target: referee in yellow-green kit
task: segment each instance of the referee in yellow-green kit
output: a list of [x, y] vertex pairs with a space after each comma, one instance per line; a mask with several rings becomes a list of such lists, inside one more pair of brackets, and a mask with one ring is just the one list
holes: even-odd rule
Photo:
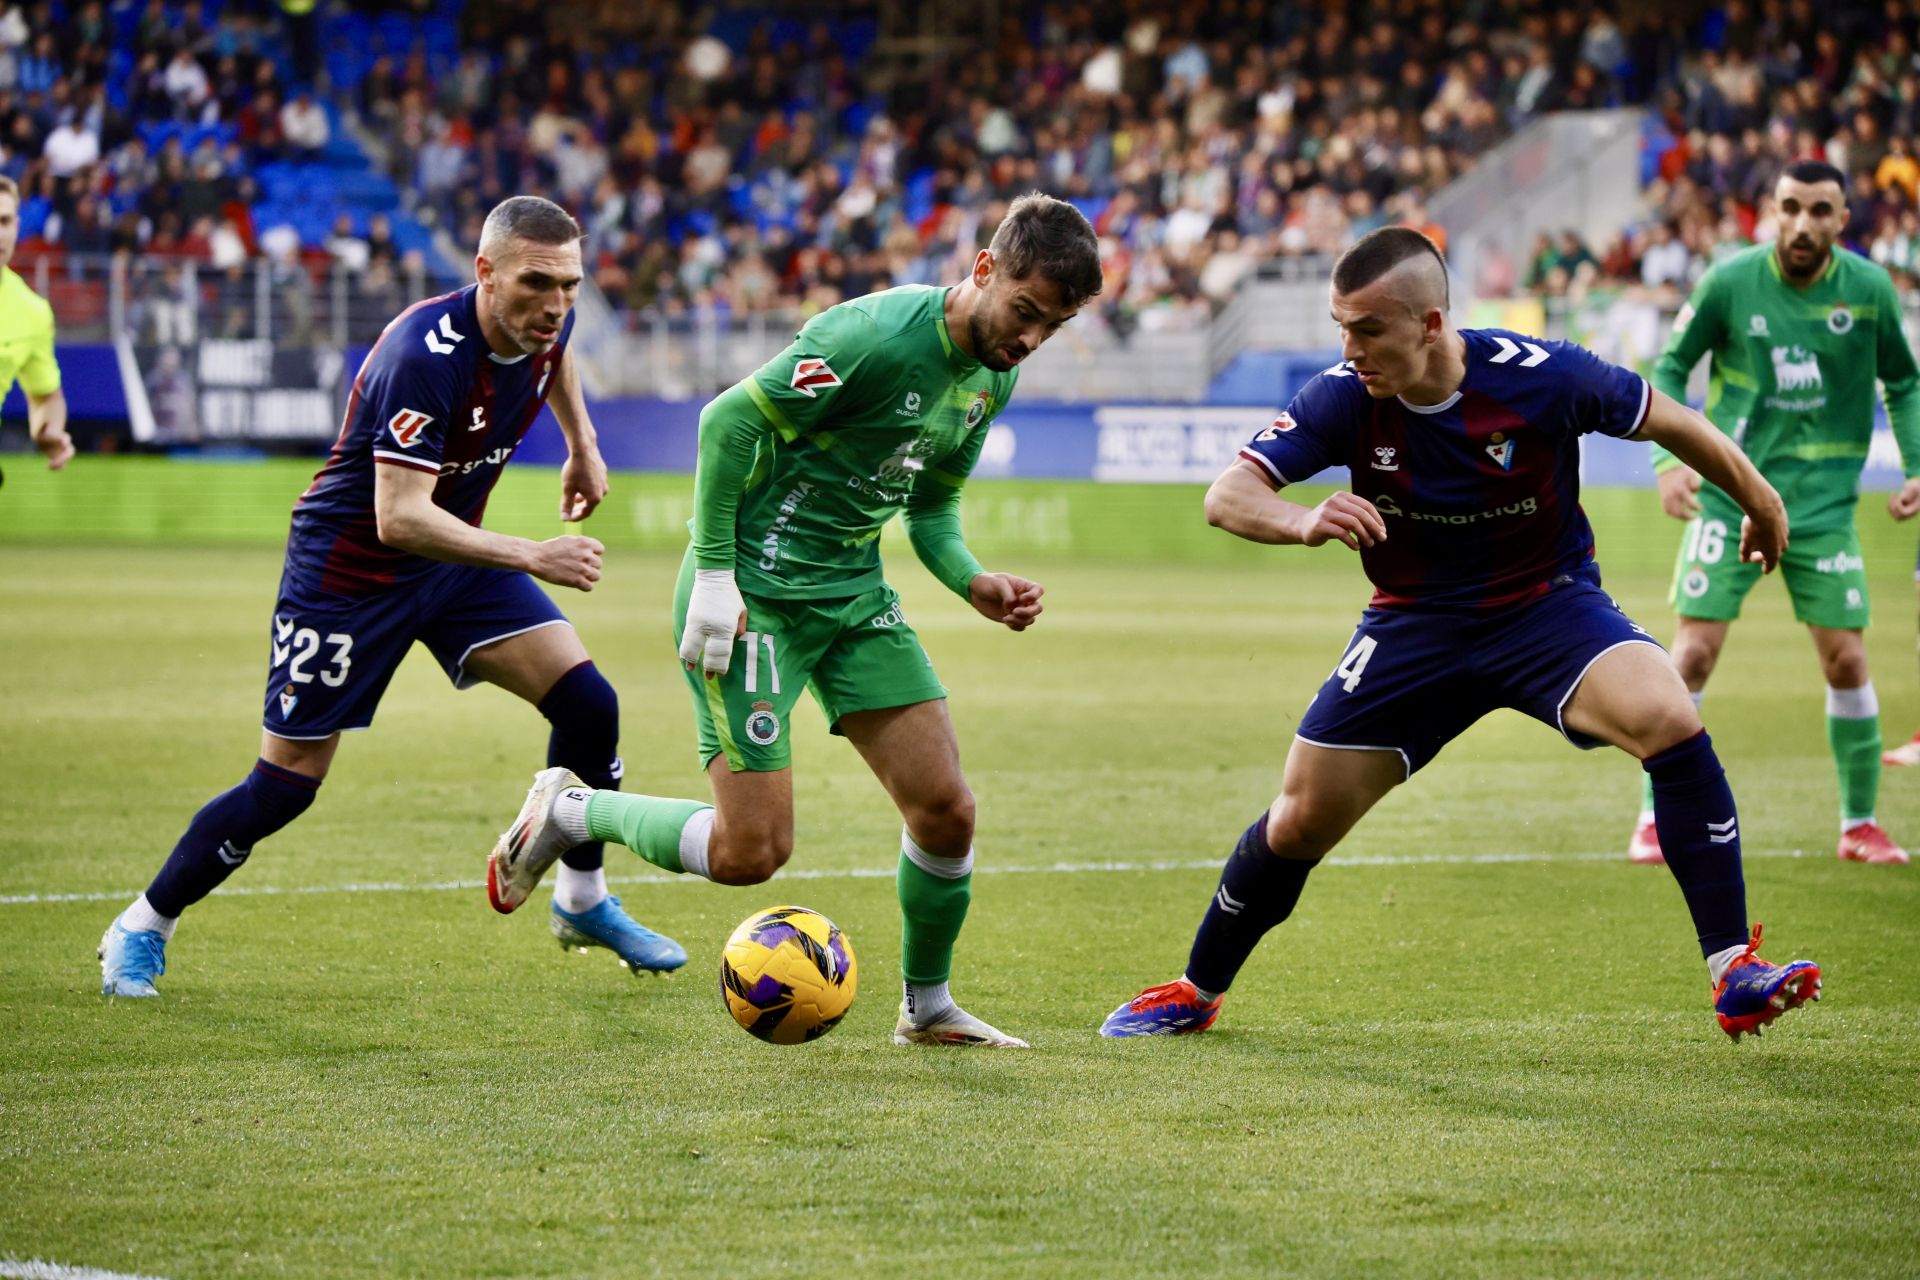
[[29, 431], [36, 448], [46, 456], [49, 469], [60, 470], [73, 457], [75, 449], [67, 430], [67, 408], [54, 351], [54, 319], [50, 305], [35, 293], [9, 265], [18, 239], [20, 198], [17, 185], [12, 179], [0, 174], [0, 398], [18, 381], [29, 403]]

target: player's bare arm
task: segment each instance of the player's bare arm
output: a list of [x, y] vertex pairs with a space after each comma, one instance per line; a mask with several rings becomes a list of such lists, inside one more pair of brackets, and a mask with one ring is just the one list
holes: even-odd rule
[[597, 434], [591, 422], [579, 380], [577, 364], [568, 353], [561, 358], [549, 403], [568, 447], [568, 455], [561, 472], [562, 491], [561, 518], [569, 522], [584, 520], [604, 500], [609, 488], [607, 469], [597, 444]]
[[568, 535], [538, 542], [498, 533], [467, 524], [432, 501], [438, 476], [406, 467], [382, 466], [375, 468], [375, 514], [380, 542], [397, 550], [447, 562], [524, 571], [551, 584], [589, 591], [600, 578], [603, 544], [590, 537]]
[[1669, 450], [1693, 471], [1726, 492], [1744, 511], [1740, 549], [1742, 560], [1755, 560], [1771, 573], [1788, 542], [1788, 522], [1783, 500], [1736, 444], [1698, 412], [1653, 389], [1646, 420], [1634, 438], [1649, 440]]
[[1266, 544], [1317, 546], [1335, 540], [1355, 550], [1385, 541], [1387, 534], [1383, 519], [1371, 503], [1351, 492], [1339, 491], [1311, 509], [1281, 498], [1271, 480], [1255, 465], [1242, 459], [1229, 466], [1207, 491], [1204, 510], [1209, 524], [1250, 541]]
[[61, 470], [75, 454], [75, 447], [67, 430], [68, 410], [63, 391], [57, 389], [44, 395], [28, 395], [29, 431], [35, 447], [47, 459], [48, 470]]

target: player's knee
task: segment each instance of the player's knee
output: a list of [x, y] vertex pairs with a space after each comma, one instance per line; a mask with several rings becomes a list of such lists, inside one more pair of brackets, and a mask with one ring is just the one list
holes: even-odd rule
[[1674, 665], [1689, 688], [1697, 688], [1711, 675], [1717, 660], [1717, 649], [1704, 639], [1677, 639], [1671, 651]]
[[616, 690], [590, 659], [579, 664], [563, 675], [539, 702], [538, 709], [557, 731], [585, 739], [603, 740], [616, 747], [619, 731], [619, 705]]
[[1268, 848], [1278, 857], [1300, 860], [1317, 861], [1333, 848], [1345, 834], [1347, 826], [1333, 815], [1299, 801], [1287, 801], [1280, 806], [1278, 813], [1269, 817], [1266, 830]]
[[1643, 760], [1688, 740], [1701, 732], [1703, 725], [1697, 708], [1689, 701], [1673, 699], [1660, 702], [1644, 709], [1624, 726], [1625, 735], [1637, 757]]
[[1825, 680], [1830, 688], [1848, 690], [1860, 688], [1869, 682], [1868, 661], [1863, 647], [1857, 651], [1851, 651], [1825, 656], [1822, 663]]
[[786, 864], [792, 853], [792, 833], [775, 831], [745, 832], [736, 835], [717, 831], [709, 852], [709, 877], [717, 883], [734, 886], [748, 886], [764, 883]]
[[940, 856], [961, 856], [973, 843], [976, 811], [974, 795], [963, 782], [955, 787], [920, 799], [912, 807], [907, 819], [907, 826], [917, 842], [930, 852]]

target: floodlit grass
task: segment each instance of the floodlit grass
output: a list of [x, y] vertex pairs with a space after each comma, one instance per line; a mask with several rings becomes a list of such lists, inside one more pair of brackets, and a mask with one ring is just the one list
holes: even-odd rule
[[[1050, 586], [1042, 626], [1017, 638], [976, 621], [898, 554], [894, 576], [947, 684], [981, 815], [974, 909], [960, 947], [954, 988], [969, 1008], [1034, 1042], [1026, 1055], [895, 1049], [897, 816], [808, 702], [796, 717], [798, 870], [819, 876], [740, 892], [666, 877], [615, 849], [609, 867], [634, 915], [686, 942], [695, 959], [674, 978], [634, 980], [605, 955], [562, 955], [546, 932], [543, 897], [511, 919], [495, 916], [478, 886], [347, 892], [341, 886], [472, 884], [545, 748], [538, 715], [493, 689], [455, 694], [423, 654], [403, 667], [370, 733], [351, 735], [314, 809], [182, 923], [158, 1002], [103, 1002], [92, 948], [122, 897], [142, 887], [194, 810], [253, 760], [277, 548], [0, 546], [0, 896], [110, 894], [112, 899], [0, 903], [0, 1255], [170, 1276], [1325, 1275], [1912, 1275], [1920, 1271], [1917, 872], [1838, 864], [1818, 669], [1774, 584], [1736, 632], [1706, 708], [1742, 806], [1751, 912], [1769, 924], [1769, 955], [1821, 960], [1829, 998], [1736, 1048], [1713, 1027], [1692, 932], [1669, 875], [1624, 862], [1638, 771], [1618, 753], [1580, 754], [1517, 714], [1488, 719], [1365, 822], [1243, 974], [1214, 1034], [1172, 1041], [1102, 1042], [1093, 1028], [1125, 996], [1178, 972], [1219, 860], [1273, 792], [1293, 724], [1348, 633], [1365, 591], [1345, 552], [1277, 552], [1257, 567], [1008, 559]], [[629, 789], [704, 795], [664, 617], [676, 555], [623, 550], [602, 590], [563, 601], [622, 696]], [[844, 1024], [817, 1045], [775, 1049], [735, 1029], [715, 990], [718, 946], [739, 917], [785, 899], [830, 913], [859, 946], [864, 990]], [[1891, 739], [1920, 717], [1904, 563], [1874, 561], [1883, 625], [1869, 636]], [[1664, 635], [1663, 576], [1649, 562], [1608, 576], [1624, 606]], [[1880, 809], [1896, 835], [1920, 842], [1920, 776], [1890, 772]]]

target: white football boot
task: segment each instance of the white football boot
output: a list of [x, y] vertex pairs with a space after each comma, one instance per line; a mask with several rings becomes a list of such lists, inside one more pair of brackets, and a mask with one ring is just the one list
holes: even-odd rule
[[491, 906], [500, 913], [511, 913], [529, 897], [549, 867], [576, 843], [567, 837], [553, 817], [554, 802], [563, 791], [570, 789], [590, 790], [578, 776], [564, 767], [553, 767], [538, 772], [520, 812], [508, 830], [500, 836], [488, 858], [486, 886]]
[[924, 1045], [999, 1048], [1031, 1048], [1026, 1041], [1002, 1032], [981, 1020], [967, 1013], [957, 1005], [952, 1005], [925, 1024], [918, 1024], [908, 1018], [904, 1003], [892, 1037], [895, 1045]]

